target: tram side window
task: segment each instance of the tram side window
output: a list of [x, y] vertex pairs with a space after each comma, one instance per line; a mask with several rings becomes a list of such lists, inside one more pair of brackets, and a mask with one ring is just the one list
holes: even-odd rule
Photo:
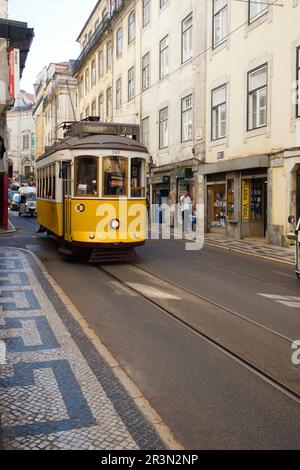
[[145, 159], [135, 158], [131, 160], [131, 197], [137, 198], [141, 197], [145, 197]]
[[110, 156], [112, 157], [105, 157], [103, 160], [103, 196], [127, 196], [127, 182], [128, 166], [128, 162], [127, 158], [116, 157]]
[[56, 198], [56, 173], [55, 175], [56, 169], [55, 164], [53, 164], [52, 167], [52, 199], [55, 200]]
[[75, 190], [74, 192], [76, 196], [93, 197], [97, 197], [99, 193], [98, 192], [98, 158], [90, 157], [79, 157], [75, 159]]

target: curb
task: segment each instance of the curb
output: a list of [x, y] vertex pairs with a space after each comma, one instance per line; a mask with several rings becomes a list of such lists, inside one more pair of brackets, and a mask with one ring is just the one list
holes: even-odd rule
[[292, 266], [296, 265], [290, 261], [280, 259], [261, 254], [253, 253], [249, 252], [245, 252], [237, 248], [229, 247], [227, 247], [221, 244], [219, 244], [212, 242], [206, 241], [204, 245], [213, 246], [224, 250], [231, 251], [248, 256], [250, 256], [275, 262], [291, 266]]
[[[49, 273], [44, 265], [37, 255], [28, 250], [20, 249], [30, 254], [38, 265], [46, 278], [64, 305], [90, 341], [111, 369], [135, 404], [141, 413], [152, 426], [160, 439], [167, 449], [177, 451], [184, 450], [183, 446], [177, 440], [167, 425], [165, 425], [162, 419], [159, 415], [145, 398], [139, 389], [128, 376], [111, 353], [104, 345], [77, 308], [63, 290]], [[0, 450], [1, 448], [1, 435], [0, 437]]]

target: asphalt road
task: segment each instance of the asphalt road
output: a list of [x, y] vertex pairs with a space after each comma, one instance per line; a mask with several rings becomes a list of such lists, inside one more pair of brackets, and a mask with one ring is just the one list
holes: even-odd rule
[[[13, 222], [19, 230], [14, 236], [1, 236], [0, 245], [27, 247], [36, 252], [52, 275], [86, 318], [90, 325], [169, 426], [186, 448], [211, 449], [300, 449], [300, 405], [199, 335], [187, 325], [196, 327], [235, 352], [270, 373], [297, 392], [300, 388], [300, 368], [293, 366], [291, 359], [292, 351], [290, 341], [300, 339], [300, 285], [289, 266], [225, 251], [210, 246], [199, 252], [185, 252], [183, 241], [149, 241], [138, 253], [137, 266], [154, 274], [154, 277], [129, 266], [119, 265], [107, 268], [115, 277], [82, 262], [68, 261], [56, 252], [56, 243], [44, 235], [35, 235], [36, 225], [34, 220], [13, 216]], [[181, 290], [181, 286], [207, 299], [196, 299]], [[164, 283], [161, 278], [172, 281], [177, 287]], [[217, 303], [220, 307], [213, 306], [209, 301]], [[170, 311], [174, 316], [168, 315], [165, 310]]]

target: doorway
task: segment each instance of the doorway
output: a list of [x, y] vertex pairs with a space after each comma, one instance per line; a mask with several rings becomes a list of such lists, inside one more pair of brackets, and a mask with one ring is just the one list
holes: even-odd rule
[[63, 196], [63, 236], [66, 241], [72, 241], [71, 226], [71, 213], [72, 191], [72, 185], [71, 166], [71, 162], [62, 162], [62, 180], [63, 190], [62, 189]]
[[296, 176], [296, 220], [298, 221], [300, 217], [300, 172], [298, 172]]

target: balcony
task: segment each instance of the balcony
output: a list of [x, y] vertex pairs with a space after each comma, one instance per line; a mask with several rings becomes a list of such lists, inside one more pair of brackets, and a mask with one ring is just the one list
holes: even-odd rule
[[127, 0], [117, 0], [112, 2], [111, 11], [106, 14], [85, 46], [82, 51], [78, 58], [75, 62], [73, 66], [73, 74], [76, 74], [80, 69], [89, 54], [93, 49], [105, 32], [109, 27], [114, 17], [119, 14], [121, 10], [124, 6]]

